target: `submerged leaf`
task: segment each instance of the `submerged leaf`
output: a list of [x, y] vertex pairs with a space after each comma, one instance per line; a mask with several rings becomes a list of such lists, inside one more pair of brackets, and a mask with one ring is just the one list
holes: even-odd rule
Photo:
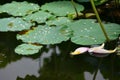
[[[65, 16], [69, 14], [75, 13], [74, 7], [73, 6], [71, 2], [69, 1], [55, 1], [57, 2], [53, 1], [55, 2], [47, 3], [41, 6], [41, 9], [50, 11], [52, 13], [58, 16]], [[83, 11], [84, 9], [84, 7], [82, 5], [75, 3], [76, 7], [78, 11], [79, 13], [79, 11]]]
[[12, 18], [6, 18], [0, 19], [0, 31], [18, 31], [25, 30], [30, 28], [32, 24], [30, 23], [28, 23], [24, 21], [20, 18], [16, 18], [10, 17]]
[[23, 55], [31, 55], [39, 52], [39, 50], [44, 46], [39, 45], [27, 44], [22, 44], [20, 45], [15, 48], [15, 52], [18, 54]]
[[18, 34], [17, 37], [17, 39], [20, 39], [24, 42], [36, 43], [45, 44], [53, 44], [60, 43], [60, 42], [68, 40], [71, 34], [71, 30], [67, 27], [60, 27], [62, 26], [56, 27], [52, 27], [39, 25], [38, 27], [34, 28], [34, 30], [31, 30], [27, 32], [27, 34], [22, 35]]
[[17, 2], [13, 1], [13, 2], [5, 4], [0, 7], [0, 13], [1, 13], [5, 12], [14, 16], [25, 16], [26, 14], [30, 14], [35, 11], [39, 10], [40, 7], [36, 4], [25, 2], [27, 1], [21, 2]]
[[37, 12], [24, 17], [22, 18], [25, 19], [27, 21], [31, 22], [35, 21], [39, 23], [45, 23], [45, 21], [49, 18], [53, 16], [54, 15], [52, 15], [49, 13], [43, 11], [39, 11]]
[[79, 2], [89, 2], [91, 0], [76, 0]]
[[[95, 4], [96, 5], [100, 5], [108, 1], [109, 0], [93, 0]], [[90, 2], [90, 0], [76, 0], [79, 2]]]
[[[67, 25], [70, 26], [74, 33], [72, 39], [71, 37], [71, 41], [77, 44], [85, 45], [100, 44], [106, 41], [106, 39], [99, 25], [99, 23], [96, 23], [94, 19], [82, 19], [80, 20], [79, 20], [75, 22], [74, 22]], [[115, 39], [119, 36], [117, 35], [120, 34], [120, 25], [112, 23], [108, 23], [110, 24], [104, 24], [106, 30], [110, 39], [111, 40]]]
[[117, 48], [117, 55], [120, 55], [120, 44]]
[[109, 0], [94, 0], [95, 5], [100, 5], [108, 1]]

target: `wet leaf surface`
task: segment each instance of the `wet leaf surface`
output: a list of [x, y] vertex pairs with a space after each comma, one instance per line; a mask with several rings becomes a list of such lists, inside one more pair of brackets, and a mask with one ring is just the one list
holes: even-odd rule
[[53, 16], [53, 15], [50, 14], [50, 13], [42, 11], [37, 11], [39, 12], [36, 12], [27, 16], [23, 17], [23, 19], [29, 22], [33, 22], [36, 21], [38, 23], [45, 23], [47, 19]]
[[5, 4], [0, 7], [0, 13], [1, 13], [5, 12], [14, 16], [24, 16], [28, 14], [30, 14], [35, 11], [39, 10], [40, 8], [37, 4], [29, 3], [25, 1], [23, 2], [17, 2], [13, 1], [13, 2]]
[[9, 18], [4, 18], [0, 19], [0, 24], [1, 22], [0, 27], [0, 31], [3, 31], [1, 32], [6, 31], [4, 32], [9, 31], [18, 31], [30, 29], [30, 27], [33, 25], [30, 23], [28, 23], [23, 20], [20, 18], [15, 18], [11, 17]]
[[38, 45], [40, 46], [31, 44], [24, 44], [26, 43], [19, 45], [15, 48], [15, 52], [18, 54], [23, 55], [31, 55], [39, 52], [39, 50], [44, 46]]
[[56, 18], [52, 20], [47, 21], [46, 24], [51, 26], [52, 25], [66, 25], [64, 24], [68, 23], [72, 21], [68, 18], [66, 17], [59, 17], [57, 18]]
[[63, 41], [67, 41], [68, 40], [70, 35], [71, 35], [71, 30], [69, 28], [60, 26], [54, 27], [50, 27], [46, 25], [44, 26], [40, 25], [37, 27], [33, 29], [35, 30], [31, 30], [26, 33], [28, 34], [20, 35], [18, 33], [17, 37], [18, 41], [20, 39], [24, 42], [36, 43], [45, 44], [52, 44], [61, 43]]
[[[41, 6], [42, 11], [43, 10], [46, 10], [56, 15], [57, 16], [66, 16], [66, 15], [75, 13], [75, 11], [71, 2], [69, 1], [55, 1], [57, 2], [53, 1], [55, 2], [47, 3]], [[82, 5], [75, 3], [76, 7], [78, 11], [79, 13], [79, 11], [83, 11], [84, 9], [84, 7]]]
[[[70, 26], [73, 31], [73, 34], [74, 32], [72, 39], [71, 37], [71, 41], [77, 44], [85, 45], [100, 44], [106, 41], [106, 39], [99, 25], [99, 23], [96, 23], [94, 19], [83, 19], [76, 21], [68, 25], [69, 26]], [[119, 24], [111, 23], [107, 23], [109, 24], [104, 24], [106, 30], [109, 38], [110, 38], [110, 40], [116, 39], [120, 33], [120, 26]]]

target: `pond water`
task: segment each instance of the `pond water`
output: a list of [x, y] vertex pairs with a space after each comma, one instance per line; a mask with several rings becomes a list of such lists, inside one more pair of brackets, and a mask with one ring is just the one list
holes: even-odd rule
[[[120, 80], [120, 57], [114, 54], [112, 54], [106, 57], [102, 58], [97, 57], [87, 54], [83, 54], [76, 56], [71, 56], [69, 53], [79, 46], [79, 45], [74, 44], [69, 41], [61, 43], [61, 44], [54, 45], [50, 45], [44, 46], [44, 48], [38, 53], [34, 55], [30, 56], [26, 56], [18, 55], [15, 53], [14, 54], [14, 49], [17, 45], [21, 43], [21, 42], [16, 40], [16, 36], [15, 38], [16, 33], [0, 33], [1, 38], [0, 41], [0, 80], [94, 80], [93, 77], [95, 77], [95, 79], [96, 80]], [[97, 72], [96, 77], [95, 75], [96, 71]]]

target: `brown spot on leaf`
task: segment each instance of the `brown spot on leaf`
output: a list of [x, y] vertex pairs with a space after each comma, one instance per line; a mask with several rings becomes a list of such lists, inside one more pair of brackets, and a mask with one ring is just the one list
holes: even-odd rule
[[25, 11], [27, 12], [25, 13], [29, 14], [33, 12], [32, 10]]
[[26, 33], [30, 30], [24, 30], [18, 33], [21, 35], [28, 34]]
[[11, 22], [7, 25], [11, 28], [13, 27], [13, 23]]

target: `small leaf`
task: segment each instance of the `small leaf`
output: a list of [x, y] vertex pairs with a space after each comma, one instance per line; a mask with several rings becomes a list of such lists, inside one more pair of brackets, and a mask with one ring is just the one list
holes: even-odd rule
[[24, 55], [30, 55], [38, 53], [39, 51], [43, 46], [39, 45], [27, 44], [23, 43], [25, 44], [18, 45], [15, 49], [15, 51], [17, 54]]
[[39, 10], [40, 7], [36, 4], [25, 2], [27, 1], [21, 2], [17, 2], [13, 1], [13, 2], [5, 4], [0, 7], [0, 13], [1, 13], [5, 12], [14, 16], [24, 16], [28, 14], [30, 14], [35, 11]]
[[60, 42], [68, 40], [71, 34], [71, 30], [67, 27], [57, 26], [59, 27], [52, 27], [39, 25], [38, 27], [34, 28], [34, 30], [31, 30], [27, 32], [27, 34], [22, 35], [18, 34], [17, 37], [17, 39], [20, 39], [24, 42], [36, 43], [45, 44], [51, 44], [62, 43]]
[[28, 22], [33, 21], [31, 22], [35, 21], [39, 23], [43, 23], [49, 18], [53, 16], [53, 15], [50, 14], [50, 13], [42, 11], [39, 11], [37, 12], [24, 17], [22, 18], [26, 20], [26, 21], [30, 21]]
[[0, 19], [0, 31], [18, 31], [25, 30], [30, 28], [32, 24], [30, 23], [28, 23], [24, 21], [20, 18], [16, 18], [10, 17], [12, 18], [6, 18]]
[[47, 21], [46, 24], [49, 25], [61, 25], [71, 22], [71, 20], [66, 17], [60, 17], [56, 18], [52, 20]]
[[[73, 6], [71, 2], [69, 1], [54, 1], [56, 2], [47, 3], [41, 6], [41, 9], [49, 11], [57, 16], [65, 16], [69, 14], [75, 13], [74, 7]], [[78, 11], [79, 13], [79, 11], [83, 11], [84, 9], [84, 7], [82, 5], [75, 3], [76, 7]]]

